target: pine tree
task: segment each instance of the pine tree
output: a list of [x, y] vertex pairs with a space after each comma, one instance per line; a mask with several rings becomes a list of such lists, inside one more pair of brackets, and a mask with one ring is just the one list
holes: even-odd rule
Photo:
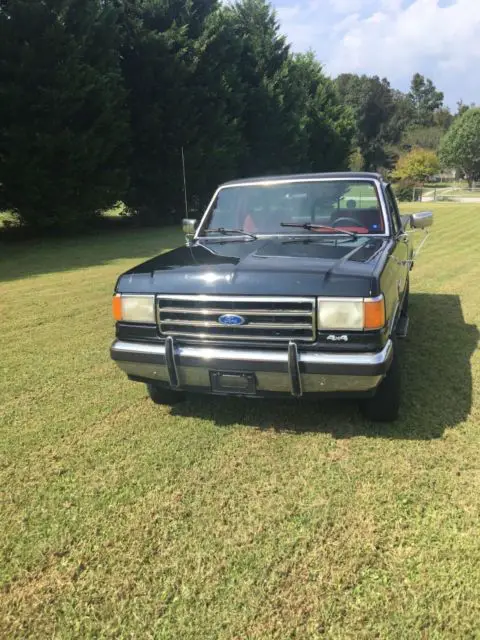
[[126, 160], [128, 133], [125, 93], [119, 63], [116, 13], [112, 7], [98, 0], [5, 0], [0, 15], [0, 179], [3, 203], [17, 213], [22, 222], [37, 228], [68, 228], [84, 226], [99, 211], [110, 206], [122, 196], [127, 183]]
[[298, 162], [295, 170], [320, 172], [347, 169], [352, 148], [352, 140], [354, 132], [354, 120], [351, 110], [341, 105], [333, 82], [325, 76], [319, 62], [315, 60], [313, 53], [299, 54], [292, 57], [286, 78], [285, 99], [290, 95], [290, 103], [286, 102], [289, 111], [295, 114], [297, 133], [296, 139], [299, 144], [296, 155]]
[[167, 4], [160, 0], [149, 0], [138, 4], [132, 45], [123, 50], [123, 67], [129, 94], [133, 149], [130, 166], [131, 183], [126, 199], [127, 205], [145, 221], [173, 221], [183, 215], [183, 188], [181, 152], [183, 146], [185, 157], [189, 203], [195, 199], [204, 204], [218, 183], [238, 174], [238, 158], [242, 145], [237, 121], [242, 110], [240, 96], [232, 88], [232, 78], [237, 77], [238, 47], [215, 1], [188, 1], [180, 0]]
[[244, 142], [244, 147], [239, 167], [240, 176], [271, 173], [285, 171], [289, 162], [285, 163], [285, 140], [283, 135], [290, 115], [282, 107], [284, 83], [282, 78], [289, 55], [289, 49], [285, 37], [281, 35], [278, 22], [270, 5], [264, 0], [241, 0], [233, 5], [225, 7], [225, 18], [229, 24], [234, 38], [240, 44], [240, 54], [237, 67], [237, 77], [233, 90], [243, 93], [243, 108], [239, 124]]

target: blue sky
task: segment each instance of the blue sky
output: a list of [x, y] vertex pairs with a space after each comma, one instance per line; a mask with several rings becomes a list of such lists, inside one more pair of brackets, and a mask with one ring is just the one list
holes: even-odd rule
[[408, 89], [411, 77], [417, 71], [431, 78], [439, 89], [444, 92], [446, 104], [455, 110], [457, 101], [480, 103], [480, 0], [272, 0], [282, 29], [296, 52], [313, 49], [329, 75], [345, 72], [365, 73], [371, 75], [386, 76], [394, 87], [404, 90]]

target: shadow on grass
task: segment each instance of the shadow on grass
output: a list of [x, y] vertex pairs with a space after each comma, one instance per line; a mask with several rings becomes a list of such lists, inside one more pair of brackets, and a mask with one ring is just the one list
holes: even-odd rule
[[391, 424], [371, 423], [362, 418], [355, 401], [338, 400], [308, 401], [275, 401], [263, 399], [253, 400], [207, 396], [193, 396], [171, 409], [174, 415], [193, 416], [211, 420], [218, 426], [238, 425], [296, 433], [315, 432], [331, 433], [335, 438], [350, 438], [358, 436], [382, 437], [392, 439], [412, 439], [427, 440], [441, 437], [446, 427], [454, 427], [468, 418], [472, 403], [472, 376], [470, 359], [477, 346], [479, 333], [477, 326], [465, 324], [459, 297], [455, 295], [412, 293], [410, 299], [410, 335], [400, 346], [403, 372], [403, 401], [399, 420]]
[[133, 265], [141, 260], [157, 255], [163, 251], [180, 245], [185, 241], [179, 227], [122, 228], [121, 224], [106, 230], [99, 229], [87, 235], [83, 234], [76, 237], [41, 238], [16, 242], [3, 242], [0, 234], [0, 281], [10, 281], [39, 275], [69, 271], [104, 265], [115, 260], [131, 259]]

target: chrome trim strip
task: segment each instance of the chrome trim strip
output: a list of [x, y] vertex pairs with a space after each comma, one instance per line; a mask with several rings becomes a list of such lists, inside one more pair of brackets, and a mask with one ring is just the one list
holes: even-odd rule
[[[248, 349], [243, 350], [228, 348], [185, 346], [175, 345], [175, 357], [197, 358], [206, 362], [210, 360], [233, 360], [245, 362], [275, 362], [288, 364], [288, 350], [265, 351]], [[370, 366], [385, 363], [390, 358], [393, 348], [392, 341], [388, 340], [385, 346], [381, 351], [374, 353], [351, 353], [299, 352], [298, 357], [298, 363], [311, 364], [353, 365]], [[159, 345], [120, 341], [116, 341], [112, 346], [113, 351], [119, 353], [126, 352], [158, 356], [165, 356], [165, 345]]]
[[[311, 323], [306, 324], [306, 323], [267, 323], [249, 322], [241, 325], [223, 325], [216, 321], [188, 320], [167, 318], [159, 320], [160, 324], [165, 324], [183, 326], [214, 328], [242, 329], [272, 330], [283, 329], [298, 329], [311, 331], [312, 325]], [[170, 330], [167, 334], [171, 335]]]
[[[226, 334], [199, 333], [183, 331], [168, 331], [168, 336], [191, 338], [199, 339], [203, 341], [226, 340], [241, 340], [246, 342], [253, 341], [280, 342], [286, 342], [294, 339], [298, 341], [303, 341], [309, 344], [313, 343], [313, 338], [311, 334], [307, 336], [285, 335], [272, 337], [272, 336], [248, 334], [244, 335], [238, 333], [232, 334]], [[276, 325], [272, 325], [269, 329], [274, 329]], [[243, 325], [243, 329], [249, 325]], [[289, 328], [294, 329], [297, 327], [294, 326]], [[300, 327], [299, 330], [305, 330]]]
[[323, 296], [317, 297], [317, 303], [332, 301], [335, 302], [358, 302], [362, 303], [379, 302], [384, 298], [383, 294], [380, 294], [374, 297], [346, 297], [348, 296], [340, 297], [335, 297]]
[[380, 352], [374, 353], [355, 353], [351, 354], [317, 353], [312, 352], [300, 354], [299, 359], [301, 363], [322, 364], [333, 364], [369, 366], [381, 364], [388, 360], [393, 350], [392, 340], [388, 340], [385, 346]]
[[314, 304], [315, 297], [277, 296], [240, 296], [218, 295], [190, 294], [157, 294], [156, 299], [166, 299], [203, 302], [213, 302], [217, 301], [222, 302], [263, 302], [278, 303], [285, 302], [309, 304]]
[[180, 355], [191, 358], [198, 357], [206, 361], [214, 359], [217, 360], [232, 360], [250, 362], [272, 362], [287, 363], [287, 350], [275, 351], [245, 350], [226, 348], [218, 348], [183, 346], [179, 347]]
[[325, 296], [321, 297], [318, 297], [317, 300], [318, 303], [325, 302], [357, 302], [362, 303], [365, 299], [361, 297], [332, 297]]
[[154, 302], [155, 294], [151, 294], [131, 293], [127, 293], [117, 292], [113, 295], [115, 296], [133, 298], [152, 298], [152, 302], [153, 300]]
[[158, 356], [165, 356], [165, 344], [158, 345], [154, 344], [150, 344], [124, 341], [120, 340], [116, 340], [112, 346], [112, 350], [118, 353], [126, 352]]
[[292, 178], [269, 179], [267, 176], [264, 180], [253, 180], [249, 181], [248, 179], [242, 182], [236, 182], [232, 184], [225, 184], [220, 186], [218, 190], [222, 189], [249, 186], [271, 186], [277, 184], [305, 183], [314, 182], [337, 182], [341, 181], [370, 182], [379, 182], [377, 178], [371, 177], [356, 177], [352, 178], [342, 177], [334, 177], [330, 176], [330, 177]]
[[264, 315], [287, 316], [312, 316], [314, 312], [313, 309], [311, 311], [305, 310], [282, 310], [262, 309], [258, 308], [245, 310], [243, 309], [229, 309], [207, 308], [202, 309], [182, 307], [160, 307], [160, 313], [188, 313], [200, 315], [218, 315], [228, 313], [228, 314], [251, 315]]
[[373, 297], [346, 297], [348, 296], [340, 297], [333, 297], [323, 296], [317, 297], [317, 301], [320, 302], [326, 301], [341, 302], [380, 302], [383, 298], [383, 294]]

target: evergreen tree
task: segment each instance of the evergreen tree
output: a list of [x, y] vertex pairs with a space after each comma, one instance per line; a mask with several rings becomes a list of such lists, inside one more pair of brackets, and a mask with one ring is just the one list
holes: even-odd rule
[[241, 48], [234, 91], [242, 94], [243, 108], [240, 123], [244, 144], [239, 170], [241, 175], [292, 173], [299, 171], [335, 170], [347, 166], [350, 152], [352, 133], [352, 120], [349, 112], [340, 105], [332, 82], [326, 78], [319, 63], [315, 61], [313, 54], [292, 55], [284, 37], [280, 34], [278, 22], [270, 5], [263, 0], [243, 0], [225, 10], [227, 20], [231, 25]]
[[236, 70], [237, 76], [231, 90], [241, 92], [243, 103], [242, 113], [239, 124], [244, 144], [238, 172], [243, 176], [287, 171], [289, 163], [285, 137], [286, 130], [290, 116], [283, 107], [283, 75], [289, 56], [289, 49], [285, 37], [280, 34], [279, 24], [270, 5], [263, 0], [242, 0], [225, 8], [225, 18], [232, 33], [233, 38], [240, 47], [239, 57]]
[[342, 74], [336, 80], [336, 86], [343, 103], [351, 107], [354, 113], [355, 121], [355, 145], [359, 149], [363, 159], [363, 170], [374, 170], [386, 165], [389, 160], [387, 145], [393, 142], [397, 135], [397, 131], [392, 129], [391, 124], [396, 112], [395, 98], [388, 80], [376, 77], [360, 76], [353, 74]]
[[5, 0], [0, 15], [0, 180], [4, 205], [16, 212], [23, 222], [38, 228], [67, 228], [85, 225], [96, 212], [110, 206], [123, 196], [127, 181], [125, 161], [128, 142], [127, 113], [125, 107], [125, 94], [118, 57], [116, 11], [99, 0]]
[[138, 5], [130, 36], [123, 46], [123, 67], [129, 94], [133, 150], [130, 165], [131, 184], [126, 199], [127, 205], [145, 220], [155, 221], [179, 218], [183, 205], [183, 184], [180, 148], [184, 147], [189, 192], [203, 201], [218, 180], [236, 175], [235, 155], [241, 144], [235, 128], [236, 112], [226, 79], [224, 48], [228, 45], [226, 33], [218, 19], [216, 3], [188, 3], [181, 0], [169, 4], [156, 0], [149, 0]]
[[264, 0], [240, 0], [234, 5], [219, 4], [216, 0], [5, 0], [0, 13], [0, 101], [0, 200], [18, 212], [23, 221], [33, 226], [71, 227], [86, 224], [95, 213], [122, 197], [127, 206], [145, 221], [164, 222], [183, 216], [182, 147], [185, 155], [189, 199], [204, 204], [218, 183], [237, 176], [345, 168], [351, 151], [352, 121], [350, 109], [341, 105], [333, 84], [311, 54], [292, 56], [272, 9]]
[[438, 91], [431, 80], [416, 72], [412, 78], [409, 96], [413, 106], [415, 115], [415, 124], [419, 125], [428, 126], [433, 123], [433, 117], [435, 112], [442, 107], [444, 96], [442, 92]]
[[354, 118], [351, 110], [341, 105], [333, 82], [324, 75], [321, 65], [315, 59], [312, 52], [304, 54], [298, 54], [292, 57], [286, 78], [285, 95], [290, 97], [290, 103], [286, 106], [294, 115], [298, 130], [297, 138], [300, 144], [297, 151], [298, 165], [294, 169], [317, 172], [347, 169], [352, 148], [352, 140], [354, 132]]

